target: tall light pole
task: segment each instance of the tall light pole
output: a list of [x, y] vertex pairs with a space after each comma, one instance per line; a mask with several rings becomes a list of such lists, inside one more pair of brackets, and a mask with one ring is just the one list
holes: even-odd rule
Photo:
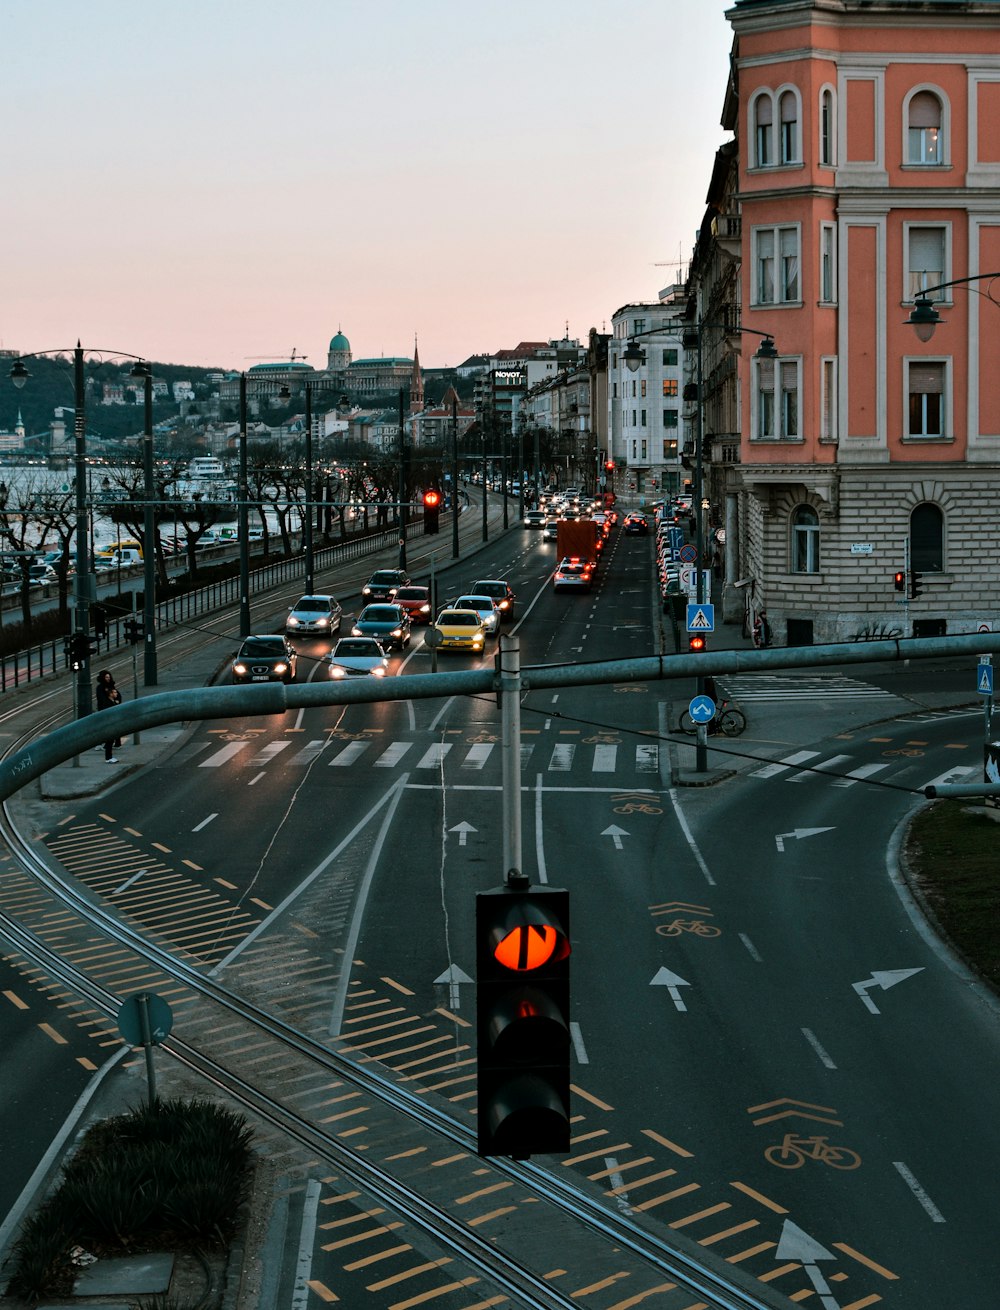
[[157, 686], [158, 676], [155, 626], [156, 612], [155, 596], [156, 584], [156, 530], [154, 504], [154, 493], [152, 370], [148, 363], [138, 362], [132, 368], [132, 378], [143, 381], [144, 411], [143, 456], [144, 488], [144, 550], [143, 554], [144, 574], [143, 618], [144, 638], [144, 686]]
[[406, 547], [407, 518], [406, 509], [406, 465], [404, 407], [404, 388], [399, 388], [399, 439], [398, 462], [399, 546], [398, 569], [405, 570], [407, 566]]
[[[77, 718], [87, 717], [92, 709], [90, 669], [91, 662], [90, 605], [95, 596], [88, 537], [87, 474], [85, 398], [86, 394], [84, 371], [85, 351], [79, 339], [73, 351], [74, 403], [75, 530], [75, 569], [73, 585], [73, 602], [74, 614], [70, 645], [77, 673], [75, 702]], [[30, 352], [15, 359], [10, 370], [10, 377], [15, 387], [22, 388], [30, 375], [24, 363], [25, 359], [68, 354], [66, 348]], [[122, 351], [101, 350], [96, 353], [118, 356], [144, 365], [142, 358]], [[150, 498], [147, 488], [147, 504]]]
[[305, 517], [303, 523], [303, 531], [305, 558], [305, 588], [308, 595], [314, 591], [313, 508], [312, 504], [314, 475], [313, 470], [313, 446], [312, 385], [306, 380], [305, 385], [305, 426], [306, 494]]
[[452, 400], [451, 427], [452, 455], [452, 553], [453, 559], [459, 559], [459, 497], [458, 490], [459, 470], [458, 447], [457, 408], [457, 397], [453, 395]]
[[248, 514], [247, 389], [247, 375], [245, 371], [240, 373], [237, 497], [238, 534], [239, 544], [239, 618], [241, 639], [247, 637], [251, 630], [249, 550], [248, 534], [249, 528]]

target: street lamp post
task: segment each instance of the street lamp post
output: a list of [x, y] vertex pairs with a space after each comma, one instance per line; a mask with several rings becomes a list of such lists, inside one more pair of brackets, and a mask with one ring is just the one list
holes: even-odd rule
[[303, 522], [303, 540], [305, 556], [305, 586], [307, 594], [312, 594], [314, 587], [313, 504], [312, 506], [314, 476], [313, 469], [313, 443], [312, 387], [308, 380], [305, 384], [305, 429], [306, 493], [305, 516]]
[[453, 394], [452, 403], [451, 426], [452, 454], [452, 492], [451, 496], [452, 520], [452, 553], [453, 559], [459, 559], [459, 498], [458, 487], [459, 471], [458, 448], [457, 409], [457, 398]]
[[145, 686], [157, 686], [158, 678], [155, 625], [156, 610], [155, 601], [156, 573], [156, 532], [154, 504], [152, 369], [147, 363], [137, 362], [132, 369], [132, 377], [143, 382], [144, 410], [143, 454], [144, 490], [144, 549], [143, 553], [144, 581], [143, 611], [144, 649], [143, 680]]
[[406, 486], [404, 388], [399, 389], [399, 448], [398, 457], [399, 547], [398, 568], [405, 571], [407, 566], [406, 546], [407, 542]]
[[239, 554], [239, 618], [241, 639], [247, 637], [251, 629], [249, 559], [248, 473], [247, 430], [248, 425], [247, 400], [247, 375], [245, 371], [240, 373], [237, 496], [237, 511]]
[[[78, 338], [73, 352], [74, 408], [75, 530], [75, 568], [73, 588], [74, 619], [71, 638], [75, 659], [78, 664], [75, 691], [76, 718], [86, 717], [92, 710], [90, 667], [90, 605], [93, 599], [94, 585], [88, 537], [87, 476], [85, 389], [84, 365], [86, 352]], [[9, 372], [15, 388], [23, 388], [29, 376], [24, 359], [67, 354], [66, 348], [30, 352], [15, 359]], [[137, 365], [148, 366], [142, 358], [120, 351], [99, 351], [135, 361]], [[147, 512], [151, 502], [151, 494], [147, 483]], [[145, 425], [151, 441], [151, 417]], [[151, 373], [149, 378], [150, 396], [152, 382]]]
[[936, 292], [957, 286], [966, 286], [974, 282], [1000, 278], [1000, 272], [990, 272], [952, 280], [921, 290], [914, 298], [914, 306], [906, 322], [913, 326], [920, 341], [926, 343], [930, 341], [937, 325], [943, 322], [930, 297]]

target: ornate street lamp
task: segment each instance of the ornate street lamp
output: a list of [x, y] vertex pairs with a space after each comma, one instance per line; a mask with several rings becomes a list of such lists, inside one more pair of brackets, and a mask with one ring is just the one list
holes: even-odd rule
[[914, 306], [906, 322], [913, 326], [920, 341], [926, 343], [930, 341], [937, 325], [943, 322], [931, 299], [934, 293], [956, 286], [960, 286], [983, 280], [989, 280], [1000, 278], [1000, 273], [992, 272], [952, 280], [921, 290], [914, 298]]

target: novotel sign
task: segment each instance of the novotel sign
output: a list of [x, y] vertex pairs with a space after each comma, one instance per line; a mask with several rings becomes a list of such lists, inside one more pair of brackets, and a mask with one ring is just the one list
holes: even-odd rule
[[524, 379], [524, 373], [520, 370], [496, 370], [493, 375], [495, 381], [508, 383], [512, 385], [523, 385]]

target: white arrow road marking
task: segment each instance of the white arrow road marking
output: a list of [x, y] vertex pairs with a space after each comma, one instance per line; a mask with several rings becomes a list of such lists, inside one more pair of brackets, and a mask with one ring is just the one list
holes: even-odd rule
[[689, 982], [662, 966], [651, 981], [650, 985], [666, 986], [673, 1001], [678, 1011], [685, 1012], [687, 1008], [682, 999], [679, 990], [681, 986], [690, 986]]
[[474, 833], [479, 830], [466, 821], [462, 821], [451, 828], [447, 831], [459, 834], [459, 846], [462, 847], [466, 846], [467, 838], [470, 833]]
[[460, 986], [464, 984], [471, 984], [474, 980], [458, 966], [453, 964], [434, 980], [435, 985], [442, 985], [447, 984], [449, 988], [449, 1008], [457, 1011], [460, 1007]]
[[873, 971], [871, 978], [851, 985], [867, 1008], [874, 1014], [880, 1014], [880, 1011], [867, 993], [873, 988], [879, 988], [887, 990], [902, 981], [923, 971], [922, 967], [909, 969]]
[[616, 825], [611, 825], [600, 834], [606, 836], [611, 836], [614, 842], [615, 850], [623, 850], [622, 837], [630, 835], [628, 831], [620, 828]]
[[779, 852], [783, 852], [785, 848], [784, 843], [785, 839], [801, 839], [826, 832], [834, 830], [832, 827], [816, 827], [814, 828], [798, 828], [790, 832], [779, 834], [775, 836], [776, 847]]
[[831, 1260], [837, 1257], [789, 1220], [785, 1220], [775, 1256], [779, 1261], [794, 1260], [802, 1264], [819, 1297], [824, 1310], [839, 1310], [839, 1304], [832, 1296], [828, 1285], [818, 1269], [817, 1262], [821, 1260]]

